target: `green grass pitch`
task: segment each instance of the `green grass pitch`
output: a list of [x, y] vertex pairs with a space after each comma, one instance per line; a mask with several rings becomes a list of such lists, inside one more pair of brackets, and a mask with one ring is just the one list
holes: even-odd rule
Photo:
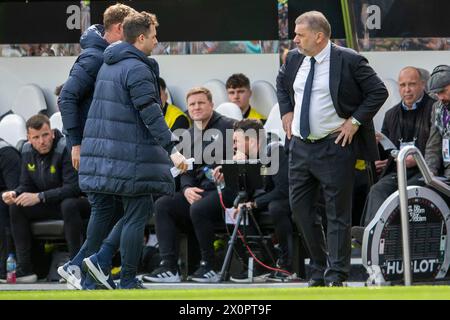
[[356, 288], [352, 287], [336, 288], [246, 288], [232, 289], [228, 288], [216, 289], [166, 290], [126, 290], [104, 291], [103, 290], [93, 291], [0, 291], [0, 300], [123, 300], [127, 299], [136, 300], [191, 300], [275, 300], [279, 299], [286, 300], [332, 300], [339, 299], [384, 300], [394, 300], [398, 299], [402, 300], [415, 299], [450, 300], [450, 286], [424, 286], [402, 287], [372, 287], [368, 288], [364, 287]]

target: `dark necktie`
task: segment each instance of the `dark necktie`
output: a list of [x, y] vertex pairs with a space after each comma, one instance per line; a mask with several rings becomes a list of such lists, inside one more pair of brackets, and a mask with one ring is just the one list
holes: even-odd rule
[[314, 76], [314, 67], [316, 60], [311, 56], [310, 63], [310, 70], [306, 82], [304, 90], [302, 103], [301, 107], [300, 128], [300, 134], [303, 139], [307, 139], [310, 134], [309, 109], [310, 111], [310, 101]]

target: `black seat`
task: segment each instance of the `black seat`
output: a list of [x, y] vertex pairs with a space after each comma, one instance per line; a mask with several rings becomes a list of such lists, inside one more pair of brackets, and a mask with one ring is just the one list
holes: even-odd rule
[[44, 221], [39, 221], [31, 223], [31, 232], [34, 238], [50, 240], [59, 239], [64, 239], [64, 220], [42, 220]]

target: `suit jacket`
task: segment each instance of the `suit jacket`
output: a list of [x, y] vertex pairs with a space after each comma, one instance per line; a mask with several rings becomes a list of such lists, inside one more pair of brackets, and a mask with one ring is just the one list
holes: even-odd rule
[[[330, 59], [330, 92], [334, 107], [339, 117], [347, 119], [352, 116], [359, 121], [361, 125], [352, 142], [357, 158], [372, 161], [377, 160], [379, 156], [375, 138], [375, 132], [372, 119], [388, 97], [388, 92], [383, 82], [369, 65], [367, 59], [351, 49], [345, 48], [332, 44]], [[285, 64], [281, 67], [277, 79], [277, 96], [280, 108], [281, 117], [288, 112], [293, 112], [295, 106], [293, 85], [297, 74], [305, 56], [295, 48], [288, 53]]]

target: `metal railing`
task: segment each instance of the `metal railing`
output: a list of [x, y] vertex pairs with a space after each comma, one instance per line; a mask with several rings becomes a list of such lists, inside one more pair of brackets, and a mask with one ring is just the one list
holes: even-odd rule
[[409, 234], [409, 223], [408, 202], [407, 187], [406, 158], [410, 155], [412, 155], [420, 171], [424, 178], [426, 184], [432, 187], [450, 197], [450, 187], [433, 175], [426, 164], [424, 159], [418, 148], [414, 146], [407, 146], [398, 151], [396, 150], [392, 152], [392, 155], [397, 158], [397, 165], [398, 185], [400, 205], [401, 224], [402, 236], [404, 272], [404, 282], [405, 286], [409, 286], [412, 284], [411, 261]]

